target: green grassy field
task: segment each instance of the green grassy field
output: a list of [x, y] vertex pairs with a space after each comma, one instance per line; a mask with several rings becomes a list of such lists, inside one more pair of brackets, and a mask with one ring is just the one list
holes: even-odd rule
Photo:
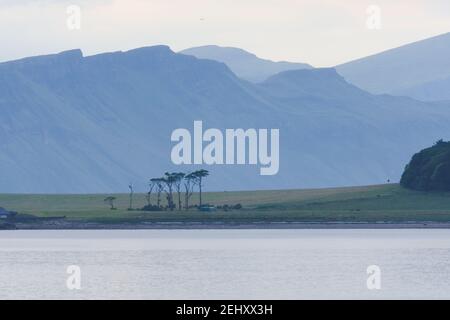
[[[16, 195], [4, 194], [0, 195], [0, 206], [12, 210], [41, 217], [66, 216], [67, 219], [109, 223], [148, 221], [158, 222], [167, 221], [187, 221], [191, 222], [232, 221], [241, 222], [296, 221], [300, 222], [321, 221], [365, 221], [369, 222], [382, 221], [402, 222], [409, 221], [425, 221], [450, 222], [450, 193], [433, 193], [410, 191], [395, 184], [359, 187], [319, 189], [262, 191], [230, 192], [213, 192], [204, 194], [204, 202], [216, 205], [233, 204], [241, 203], [244, 209], [231, 211], [201, 212], [193, 209], [188, 211], [174, 211], [148, 212], [127, 210], [129, 198], [128, 194], [116, 194], [117, 199], [115, 203], [117, 210], [110, 210], [103, 200], [107, 195]], [[134, 208], [142, 207], [146, 203], [145, 194], [134, 194]], [[191, 202], [196, 204], [199, 195], [193, 195]]]

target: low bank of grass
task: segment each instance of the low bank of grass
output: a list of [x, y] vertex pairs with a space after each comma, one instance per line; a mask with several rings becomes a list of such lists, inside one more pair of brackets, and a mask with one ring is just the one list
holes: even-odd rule
[[[196, 210], [182, 211], [166, 211], [156, 212], [128, 211], [129, 194], [115, 194], [117, 210], [110, 210], [103, 200], [109, 195], [104, 194], [92, 195], [14, 195], [4, 194], [0, 195], [0, 205], [8, 209], [41, 217], [64, 216], [68, 219], [117, 223], [146, 221], [153, 222], [173, 221], [188, 222], [233, 222], [310, 221], [358, 221], [362, 222], [389, 221], [397, 222], [408, 221], [429, 221], [450, 222], [450, 193], [440, 192], [420, 192], [407, 190], [396, 184], [341, 188], [292, 190], [255, 191], [235, 192], [213, 192], [203, 194], [204, 202], [216, 205], [233, 205], [239, 203], [243, 205], [243, 209], [230, 211], [200, 212]], [[134, 194], [133, 208], [140, 208], [146, 204], [145, 194]], [[198, 202], [198, 195], [193, 195], [192, 203]]]

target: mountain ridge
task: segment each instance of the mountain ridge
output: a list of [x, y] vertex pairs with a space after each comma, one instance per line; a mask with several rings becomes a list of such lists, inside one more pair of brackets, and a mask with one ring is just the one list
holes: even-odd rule
[[450, 77], [450, 60], [446, 57], [450, 56], [450, 32], [429, 38], [417, 41], [348, 62], [339, 65], [335, 67], [340, 74], [348, 81], [373, 94], [403, 94], [413, 88], [422, 84], [444, 78]]
[[255, 83], [263, 81], [272, 75], [284, 71], [294, 69], [310, 69], [313, 67], [308, 64], [283, 61], [274, 61], [260, 58], [256, 55], [240, 48], [230, 47], [223, 47], [215, 45], [205, 45], [207, 46], [192, 47], [179, 52], [183, 54], [196, 56], [197, 58], [214, 60], [225, 63], [236, 75], [244, 79]]
[[[423, 103], [407, 98], [371, 95], [349, 84], [332, 69], [295, 70], [281, 73], [262, 83], [253, 84], [237, 77], [225, 64], [176, 53], [165, 45], [89, 56], [71, 60], [76, 54], [63, 54], [57, 59], [30, 59], [25, 63], [0, 64], [0, 134], [2, 178], [0, 182], [0, 192], [29, 193], [78, 193], [125, 192], [129, 182], [134, 182], [137, 191], [145, 191], [148, 179], [169, 171], [188, 171], [202, 167], [211, 171], [205, 190], [238, 190], [363, 185], [398, 180], [405, 163], [415, 151], [441, 138], [448, 138], [450, 115], [448, 106]], [[178, 128], [192, 129], [194, 120], [202, 120], [206, 128], [280, 128], [280, 170], [277, 176], [259, 176], [259, 166], [175, 166], [170, 162], [171, 132]]]

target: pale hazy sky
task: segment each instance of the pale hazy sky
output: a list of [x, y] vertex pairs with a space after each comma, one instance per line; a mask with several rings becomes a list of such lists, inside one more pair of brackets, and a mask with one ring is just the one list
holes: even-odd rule
[[[209, 44], [240, 47], [267, 59], [306, 62], [318, 66], [331, 66], [411, 42], [450, 31], [450, 0], [71, 0], [0, 0], [0, 62], [32, 55], [52, 53], [80, 47], [86, 55], [109, 51], [126, 50], [147, 45], [166, 44], [176, 51], [190, 47]], [[81, 30], [69, 30], [65, 24], [68, 17], [66, 10], [70, 4], [79, 5], [81, 9]], [[369, 30], [366, 25], [368, 17], [366, 10], [371, 5], [377, 5], [381, 10], [381, 30]]]

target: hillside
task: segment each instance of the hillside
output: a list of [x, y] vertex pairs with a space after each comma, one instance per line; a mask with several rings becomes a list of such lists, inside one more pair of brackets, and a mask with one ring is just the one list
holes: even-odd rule
[[[438, 81], [450, 77], [450, 38], [450, 33], [446, 33], [435, 37], [419, 41], [346, 63], [340, 65], [336, 67], [339, 73], [349, 82], [356, 85], [361, 88], [375, 94], [381, 94], [385, 93], [402, 95], [406, 94], [416, 97], [422, 97], [420, 90], [416, 93], [413, 89], [429, 82]], [[428, 100], [441, 100], [443, 91], [437, 89], [435, 97], [431, 92], [424, 97]], [[445, 92], [450, 91], [448, 87]]]
[[418, 85], [397, 92], [398, 94], [408, 96], [418, 100], [425, 101], [450, 101], [450, 76], [445, 78], [422, 83]]
[[450, 191], [450, 142], [445, 142], [440, 140], [431, 147], [422, 150], [414, 155], [405, 169], [400, 182], [402, 186], [415, 190], [432, 191]]
[[243, 79], [257, 83], [265, 80], [271, 76], [280, 72], [289, 70], [308, 69], [313, 68], [309, 64], [303, 63], [298, 63], [282, 61], [277, 62], [260, 58], [253, 54], [239, 48], [227, 47], [223, 47], [212, 45], [196, 47], [183, 50], [180, 53], [194, 56], [201, 59], [209, 59], [225, 63], [236, 75]]
[[204, 190], [231, 190], [303, 188], [376, 184], [391, 181], [398, 181], [405, 165], [413, 153], [441, 138], [450, 139], [450, 109], [445, 105], [421, 103], [407, 98], [372, 95], [348, 83], [332, 69], [293, 70], [280, 73], [259, 84], [252, 84], [239, 78], [223, 63], [175, 53], [164, 45], [84, 57], [79, 49], [54, 55], [34, 57], [0, 64], [0, 133], [2, 178], [0, 182], [0, 192], [17, 193], [91, 193], [126, 192], [128, 183], [133, 182], [137, 192], [146, 192], [148, 179], [169, 171], [194, 170], [192, 166], [178, 167], [170, 164], [171, 132], [178, 127], [192, 130], [193, 120], [202, 120], [206, 128], [280, 128], [280, 172], [274, 176], [259, 176], [259, 166], [210, 166], [211, 175]]

